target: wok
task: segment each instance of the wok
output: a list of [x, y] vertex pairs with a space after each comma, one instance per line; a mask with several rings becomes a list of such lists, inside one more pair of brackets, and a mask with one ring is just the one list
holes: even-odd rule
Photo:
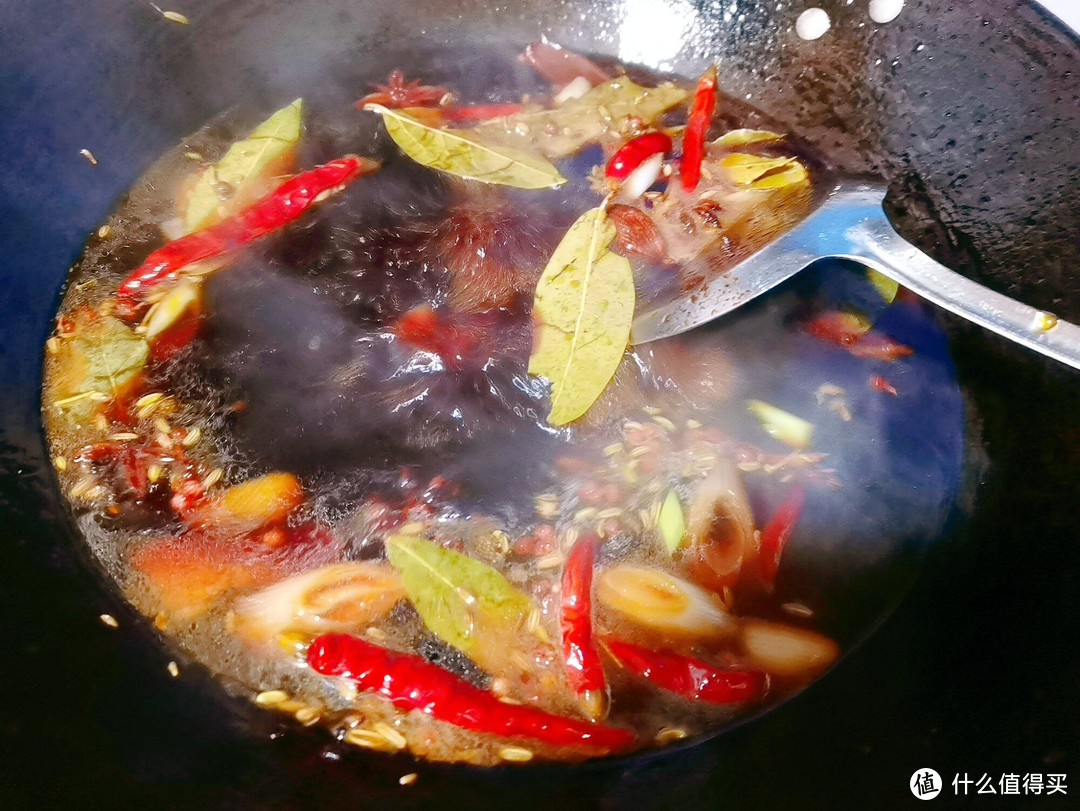
[[[344, 65], [371, 64], [371, 75], [385, 74], [401, 41], [460, 42], [494, 37], [520, 45], [542, 33], [570, 47], [689, 75], [718, 59], [725, 92], [749, 98], [851, 171], [879, 174], [890, 184], [889, 210], [904, 235], [943, 262], [989, 286], [1074, 321], [1080, 318], [1080, 204], [1080, 44], [1058, 22], [1027, 2], [910, 0], [897, 20], [882, 27], [869, 21], [864, 3], [822, 2], [834, 24], [824, 38], [806, 43], [793, 33], [800, 4], [671, 0], [574, 0], [504, 4], [473, 2], [190, 0], [178, 6], [191, 25], [171, 23], [147, 4], [6, 0], [0, 5], [3, 93], [0, 97], [0, 359], [0, 571], [3, 713], [0, 789], [13, 807], [266, 808], [427, 807], [441, 800], [479, 808], [560, 804], [567, 807], [693, 807], [727, 802], [822, 807], [901, 804], [913, 770], [928, 766], [942, 773], [1068, 772], [1079, 728], [1076, 578], [1080, 570], [1075, 468], [1080, 458], [1080, 386], [1073, 374], [943, 315], [969, 409], [967, 486], [950, 523], [930, 552], [913, 591], [885, 627], [836, 671], [779, 711], [714, 738], [658, 753], [584, 766], [488, 771], [430, 766], [327, 747], [325, 737], [294, 729], [230, 696], [195, 665], [171, 678], [165, 664], [177, 658], [97, 574], [61, 506], [45, 452], [39, 410], [42, 348], [67, 270], [86, 235], [153, 158], [221, 110], [240, 104], [258, 109], [305, 92]], [[906, 557], [883, 585], [891, 603], [910, 586], [920, 562]], [[396, 779], [409, 770], [421, 773], [416, 785], [403, 790]], [[120, 618], [118, 631], [97, 620], [104, 611]], [[89, 148], [100, 163], [92, 167], [78, 152]]]

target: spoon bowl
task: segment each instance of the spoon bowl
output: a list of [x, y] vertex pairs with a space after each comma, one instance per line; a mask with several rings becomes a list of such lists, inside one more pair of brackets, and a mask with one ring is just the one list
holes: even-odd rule
[[1051, 358], [1080, 370], [1080, 327], [992, 290], [944, 266], [900, 236], [889, 221], [882, 206], [887, 188], [877, 183], [847, 180], [836, 183], [822, 198], [818, 207], [795, 227], [717, 277], [675, 299], [644, 310], [635, 317], [630, 342], [639, 344], [679, 334], [723, 316], [766, 292], [824, 257], [850, 260], [866, 265], [938, 306]]

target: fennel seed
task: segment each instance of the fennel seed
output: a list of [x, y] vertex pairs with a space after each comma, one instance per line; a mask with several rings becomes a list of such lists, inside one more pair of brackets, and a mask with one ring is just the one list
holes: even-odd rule
[[538, 610], [532, 609], [528, 614], [525, 627], [528, 633], [535, 633], [539, 627], [541, 618]]
[[69, 498], [73, 500], [78, 500], [85, 496], [92, 486], [92, 480], [88, 478], [83, 478], [78, 481], [69, 489], [68, 494]]
[[583, 522], [588, 521], [597, 515], [597, 511], [596, 508], [591, 507], [587, 507], [579, 510], [574, 514], [573, 519], [576, 522]]
[[254, 703], [259, 706], [266, 707], [273, 707], [289, 699], [289, 694], [282, 690], [276, 689], [261, 692], [255, 696]]
[[385, 738], [372, 730], [361, 728], [354, 728], [346, 731], [343, 737], [343, 741], [351, 745], [372, 749], [388, 750], [389, 744]]
[[556, 568], [562, 564], [564, 560], [564, 556], [557, 553], [540, 558], [536, 562], [537, 568], [543, 570]]
[[223, 468], [214, 468], [202, 481], [202, 485], [204, 489], [208, 489], [222, 480], [224, 473]]
[[533, 759], [534, 754], [531, 750], [521, 747], [508, 746], [499, 750], [499, 755], [501, 759], [511, 762], [526, 762]]
[[664, 727], [657, 732], [655, 738], [656, 743], [661, 744], [666, 744], [687, 738], [687, 732], [680, 728]]
[[377, 722], [374, 726], [374, 730], [379, 734], [392, 746], [397, 749], [405, 749], [407, 745], [407, 739], [397, 730], [385, 722]]
[[782, 604], [781, 609], [791, 615], [803, 618], [810, 618], [814, 616], [813, 610], [807, 606], [803, 604], [795, 602], [791, 602]]
[[152, 392], [142, 396], [136, 400], [135, 407], [138, 409], [150, 408], [158, 404], [163, 398], [165, 396], [163, 392]]

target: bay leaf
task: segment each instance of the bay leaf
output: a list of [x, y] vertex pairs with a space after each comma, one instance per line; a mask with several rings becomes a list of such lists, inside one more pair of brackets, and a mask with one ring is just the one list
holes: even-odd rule
[[423, 122], [401, 110], [393, 110], [373, 104], [364, 108], [381, 114], [388, 133], [398, 146], [411, 158], [421, 164], [457, 176], [482, 182], [526, 189], [544, 189], [564, 184], [566, 180], [552, 164], [542, 156], [505, 146], [485, 144], [475, 131], [442, 129]]
[[416, 536], [394, 535], [387, 540], [386, 547], [390, 562], [401, 575], [406, 594], [430, 631], [471, 658], [482, 667], [493, 671], [502, 669], [502, 658], [535, 606], [529, 597], [511, 585], [499, 571], [479, 561]]
[[[198, 178], [188, 197], [184, 218], [184, 225], [187, 233], [205, 228], [256, 199], [266, 191], [267, 181], [274, 175], [284, 170], [300, 137], [302, 122], [302, 99], [298, 99], [276, 112], [257, 127], [244, 139], [233, 144], [217, 164], [206, 169]], [[219, 192], [220, 184], [224, 184], [232, 190], [229, 198], [223, 201]]]
[[895, 281], [875, 270], [867, 267], [866, 271], [868, 279], [873, 285], [886, 303], [891, 304], [896, 298], [899, 288], [899, 284]]
[[569, 100], [557, 108], [549, 110], [527, 110], [481, 124], [472, 131], [494, 142], [533, 148], [550, 158], [565, 157], [579, 150], [582, 146], [599, 141], [609, 134], [622, 138], [623, 126], [629, 116], [638, 116], [646, 126], [687, 98], [687, 91], [672, 84], [649, 88], [637, 84], [624, 75], [598, 85], [579, 98]]
[[783, 135], [772, 131], [749, 129], [733, 129], [712, 142], [713, 146], [729, 149], [752, 144], [775, 142], [784, 139]]
[[745, 153], [732, 153], [720, 160], [720, 165], [732, 181], [739, 185], [761, 190], [776, 189], [807, 182], [809, 178], [806, 168], [795, 158], [775, 158]]
[[563, 426], [584, 414], [608, 385], [621, 361], [628, 343], [635, 302], [634, 280], [630, 264], [625, 258], [608, 250], [617, 229], [601, 207], [586, 212], [573, 225], [556, 248], [537, 285], [533, 313], [536, 334], [528, 373], [547, 377], [552, 383], [551, 409], [547, 420], [553, 425]]
[[117, 318], [107, 316], [77, 323], [75, 334], [61, 343], [61, 351], [57, 358], [55, 404], [74, 416], [85, 416], [91, 412], [95, 404], [94, 394], [110, 398], [142, 370], [147, 360], [149, 352], [146, 340]]

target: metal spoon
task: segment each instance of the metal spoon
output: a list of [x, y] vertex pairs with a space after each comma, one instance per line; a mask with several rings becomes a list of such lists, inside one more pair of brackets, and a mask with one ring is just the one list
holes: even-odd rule
[[1025, 346], [1080, 370], [1080, 327], [991, 290], [941, 264], [903, 239], [892, 226], [881, 207], [887, 190], [881, 185], [846, 181], [837, 184], [825, 197], [821, 205], [800, 224], [691, 294], [640, 312], [635, 320], [630, 341], [638, 344], [682, 333], [732, 311], [784, 281], [817, 260], [825, 258], [850, 259], [870, 267], [939, 306]]

